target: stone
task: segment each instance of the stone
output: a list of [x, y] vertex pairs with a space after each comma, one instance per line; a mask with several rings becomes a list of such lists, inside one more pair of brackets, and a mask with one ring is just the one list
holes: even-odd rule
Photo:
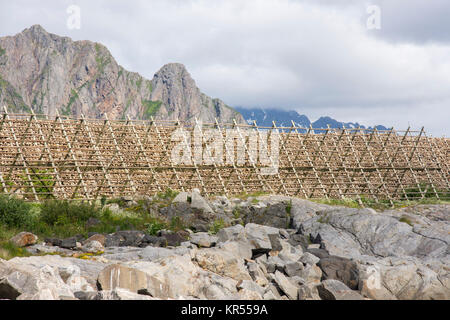
[[[157, 300], [148, 295], [144, 295], [135, 293], [125, 289], [120, 288], [116, 288], [112, 290], [107, 290], [98, 292], [92, 300], [155, 300]], [[92, 299], [82, 299], [85, 300], [90, 300]]]
[[148, 261], [152, 261], [171, 256], [176, 255], [183, 255], [189, 253], [189, 249], [184, 247], [174, 248], [176, 249], [171, 249], [155, 247], [154, 247], [149, 246], [139, 251], [138, 254], [139, 258]]
[[[395, 211], [375, 214], [363, 209], [358, 209], [337, 207], [326, 210], [321, 213], [322, 219], [310, 219], [303, 222], [301, 226], [304, 233], [316, 239], [319, 234], [321, 247], [325, 249], [332, 255], [349, 258], [358, 258], [365, 255], [381, 257], [399, 257], [410, 256], [420, 258], [443, 258], [447, 255], [448, 243], [450, 243], [449, 226], [439, 221], [433, 221], [425, 217], [420, 217], [421, 223], [411, 225], [401, 221], [402, 213]], [[319, 221], [328, 221], [323, 224]]]
[[91, 241], [90, 241], [84, 245], [83, 245], [81, 249], [83, 252], [90, 253], [95, 253], [104, 252], [104, 248], [105, 249], [102, 244], [99, 241], [93, 240]]
[[396, 300], [446, 300], [450, 299], [450, 292], [448, 289], [450, 285], [450, 279], [448, 275], [448, 260], [441, 261], [438, 259], [432, 259], [425, 262], [413, 257], [388, 257], [383, 259], [366, 259], [358, 261], [358, 265], [360, 276], [360, 281], [358, 288], [363, 295], [371, 299]]
[[330, 280], [325, 280], [317, 287], [320, 298], [324, 300], [364, 300], [363, 296], [362, 296], [356, 291], [354, 291], [349, 288], [343, 283], [337, 280], [329, 279]]
[[262, 196], [257, 198], [258, 203], [251, 203], [248, 207], [243, 210], [243, 214], [245, 223], [255, 223], [260, 225], [264, 225], [279, 228], [284, 228], [288, 227], [290, 222], [290, 218], [288, 213], [288, 209], [289, 203], [288, 197], [276, 196]]
[[355, 290], [358, 288], [359, 280], [359, 273], [357, 265], [354, 261], [341, 257], [334, 256], [330, 256], [319, 260], [318, 265], [322, 271], [322, 279], [333, 279], [338, 280], [342, 282], [351, 289]]
[[273, 294], [276, 298], [276, 300], [280, 300], [281, 298], [281, 293], [282, 295], [281, 289], [279, 289], [278, 285], [277, 285], [274, 283], [269, 283], [269, 284], [265, 289], [267, 290], [264, 292], [268, 293], [269, 292]]
[[259, 285], [254, 282], [250, 280], [243, 280], [238, 282], [237, 287], [240, 290], [245, 289], [251, 291], [257, 292], [260, 296], [264, 295], [265, 291], [265, 289]]
[[253, 247], [253, 254], [267, 253], [272, 250], [272, 244], [270, 240], [269, 235], [279, 235], [278, 229], [270, 227], [258, 225], [256, 224], [250, 223], [245, 226], [245, 235], [249, 242]]
[[198, 232], [200, 233], [195, 233], [190, 236], [190, 242], [197, 245], [199, 247], [209, 248], [210, 247], [215, 246], [218, 241], [219, 241], [218, 237], [207, 234], [209, 233], [203, 232]]
[[267, 291], [269, 292], [264, 293], [263, 298], [263, 300], [277, 300], [277, 298], [273, 293], [272, 291]]
[[231, 240], [236, 240], [244, 238], [244, 228], [242, 225], [238, 224], [237, 225], [225, 228], [223, 228], [217, 233], [217, 237], [218, 237], [220, 242], [225, 242]]
[[105, 266], [103, 263], [95, 261], [74, 258], [66, 257], [62, 257], [58, 255], [45, 255], [43, 256], [17, 257], [9, 260], [7, 264], [12, 270], [24, 270], [28, 272], [30, 270], [38, 273], [40, 269], [47, 266], [53, 268], [59, 272], [58, 276], [65, 282], [72, 276], [79, 276], [84, 278], [88, 282], [90, 286], [95, 287], [98, 274]]
[[292, 220], [292, 226], [297, 230], [303, 222], [307, 221], [316, 216], [318, 212], [330, 208], [330, 206], [316, 203], [307, 200], [294, 198], [292, 201], [291, 211], [290, 213]]
[[239, 299], [244, 300], [262, 300], [263, 298], [261, 294], [256, 291], [251, 290], [247, 289], [243, 289], [238, 292]]
[[290, 237], [290, 235], [287, 230], [283, 229], [281, 229], [279, 230], [280, 236], [284, 239], [289, 239]]
[[23, 247], [29, 246], [37, 243], [38, 237], [35, 235], [29, 232], [20, 232], [20, 233], [11, 238], [9, 241], [17, 246], [22, 247]]
[[281, 259], [277, 256], [269, 256], [267, 260], [266, 267], [268, 272], [271, 273], [275, 272], [275, 270], [279, 270], [279, 271], [283, 272], [286, 262]]
[[114, 234], [120, 237], [119, 247], [120, 246], [132, 246], [139, 247], [141, 244], [145, 236], [145, 232], [134, 230], [130, 230], [132, 231], [119, 231]]
[[267, 286], [269, 282], [268, 281], [266, 277], [267, 273], [266, 269], [255, 262], [248, 262], [247, 265], [248, 271], [253, 281], [260, 286], [264, 286], [263, 287]]
[[[156, 278], [163, 283], [166, 289], [163, 296], [151, 295], [156, 298], [186, 299], [190, 297], [202, 299], [208, 298], [223, 299], [229, 299], [237, 291], [236, 287], [237, 281], [228, 277], [224, 277], [206, 270], [203, 270], [192, 261], [190, 255], [186, 255], [180, 256], [171, 256], [151, 262], [145, 261], [131, 261], [126, 263], [126, 265], [144, 272]], [[200, 251], [213, 249], [201, 249]]]
[[320, 268], [316, 265], [311, 265], [313, 266], [307, 266], [297, 272], [297, 275], [304, 279], [307, 284], [309, 283], [314, 284], [319, 284], [321, 280], [322, 274], [322, 272]]
[[198, 250], [195, 255], [195, 260], [201, 268], [205, 269], [223, 276], [229, 277], [236, 280], [252, 280], [244, 265], [243, 260], [237, 258], [227, 251], [221, 250], [217, 248], [209, 248], [207, 249]]
[[95, 291], [95, 288], [88, 282], [86, 278], [75, 274], [69, 277], [64, 281], [69, 287], [72, 292], [87, 291], [85, 292]]
[[[230, 278], [221, 277], [212, 273], [205, 276], [207, 277], [203, 277], [206, 286], [203, 287], [203, 292], [206, 299], [221, 300], [233, 300], [237, 299], [237, 281]], [[199, 296], [202, 296], [201, 292]]]
[[46, 245], [55, 246], [60, 247], [62, 242], [62, 240], [61, 239], [53, 238], [45, 238], [44, 242], [45, 242]]
[[98, 289], [103, 291], [112, 290], [117, 288], [126, 289], [134, 293], [143, 292], [147, 292], [154, 297], [165, 297], [168, 289], [160, 280], [140, 270], [126, 266], [117, 264], [113, 264], [108, 266], [101, 271], [98, 276], [97, 283]]
[[165, 239], [167, 247], [168, 246], [180, 246], [181, 243], [187, 241], [185, 240], [189, 240], [189, 233], [183, 230], [181, 230], [174, 233], [165, 233], [161, 235], [161, 238]]
[[8, 278], [2, 278], [4, 279], [0, 279], [0, 299], [14, 300], [18, 299], [16, 298], [21, 295], [21, 291], [20, 287], [17, 287], [14, 282], [10, 282]]
[[268, 234], [268, 235], [271, 245], [273, 251], [279, 251], [283, 250], [283, 247], [280, 241], [280, 234], [274, 233], [270, 233], [272, 234]]
[[301, 270], [303, 270], [303, 264], [299, 262], [291, 262], [284, 265], [284, 272], [290, 277], [292, 277], [298, 275]]
[[62, 240], [59, 246], [63, 248], [70, 249], [78, 248], [77, 247], [77, 240], [79, 240], [75, 237], [71, 237]]
[[165, 247], [168, 245], [167, 240], [166, 238], [162, 237], [154, 236], [146, 234], [145, 234], [144, 238], [141, 241], [141, 245], [140, 243], [139, 247], [146, 247], [149, 245], [151, 245], [155, 247]]
[[300, 259], [300, 260], [303, 264], [313, 266], [311, 265], [316, 265], [320, 260], [320, 258], [308, 252], [305, 252], [301, 258]]
[[176, 197], [172, 200], [172, 203], [186, 203], [188, 202], [188, 198], [189, 194], [188, 192], [179, 192]]
[[105, 242], [106, 238], [105, 235], [99, 234], [95, 234], [88, 237], [89, 238], [84, 241], [83, 240], [82, 244], [85, 245], [92, 241], [96, 241], [100, 243], [103, 246], [105, 246]]
[[320, 259], [327, 257], [330, 255], [325, 249], [321, 249], [313, 248], [311, 249], [307, 249], [307, 252], [315, 256]]
[[321, 300], [321, 299], [318, 292], [317, 285], [309, 283], [309, 284], [300, 285], [298, 293], [299, 294], [298, 299], [301, 300]]
[[69, 249], [66, 249], [55, 246], [39, 244], [36, 244], [25, 248], [27, 251], [33, 255], [48, 254], [73, 255], [73, 251]]
[[82, 300], [95, 300], [98, 294], [98, 292], [96, 291], [77, 291], [73, 293], [75, 294], [74, 295], [77, 299]]
[[193, 191], [191, 194], [191, 202], [190, 206], [195, 209], [198, 209], [206, 213], [208, 213], [213, 214], [214, 212], [211, 208], [206, 200], [202, 197], [198, 191]]
[[242, 259], [246, 259], [248, 260], [252, 258], [252, 248], [248, 242], [240, 240], [236, 240], [238, 241], [228, 241], [221, 243], [219, 243], [218, 248], [220, 248], [229, 252], [236, 257]]
[[277, 284], [279, 287], [286, 295], [290, 300], [297, 300], [298, 296], [298, 288], [291, 283], [281, 272], [277, 271], [276, 271], [274, 275], [274, 279]]
[[59, 300], [61, 296], [74, 298], [73, 293], [60, 277], [57, 268], [52, 267], [47, 265], [40, 268], [25, 266], [27, 267], [8, 263], [6, 268], [0, 272], [0, 291], [3, 296], [0, 297], [21, 300]]
[[132, 247], [106, 247], [104, 253], [100, 256], [108, 261], [111, 261], [115, 263], [119, 262], [123, 262], [133, 260], [138, 260], [143, 258], [142, 254], [143, 250], [142, 248]]

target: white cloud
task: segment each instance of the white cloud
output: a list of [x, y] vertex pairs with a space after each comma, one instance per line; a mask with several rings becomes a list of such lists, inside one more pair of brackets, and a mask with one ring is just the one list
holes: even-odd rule
[[[87, 39], [104, 43], [120, 63], [129, 70], [138, 72], [149, 78], [166, 62], [180, 62], [185, 64], [200, 88], [209, 95], [220, 98], [231, 105], [272, 107], [298, 110], [314, 119], [322, 115], [328, 115], [343, 121], [351, 121], [371, 125], [375, 123], [404, 128], [409, 124], [418, 127], [424, 125], [435, 135], [450, 134], [446, 119], [450, 119], [450, 45], [439, 32], [435, 41], [413, 41], [414, 31], [406, 32], [407, 28], [391, 22], [396, 13], [417, 18], [418, 10], [414, 5], [396, 6], [387, 1], [377, 0], [388, 17], [382, 16], [382, 31], [368, 31], [365, 26], [367, 1], [324, 1], [253, 0], [213, 1], [209, 0], [175, 1], [86, 1], [57, 1], [43, 0], [39, 2], [21, 0], [0, 4], [0, 29], [3, 35], [14, 34], [35, 23], [43, 25], [48, 31], [78, 39]], [[78, 31], [67, 30], [65, 22], [67, 6], [73, 2], [82, 8], [82, 29]], [[441, 11], [450, 10], [450, 5], [438, 0], [432, 0], [425, 13], [432, 17], [437, 11], [431, 3], [441, 6]], [[417, 30], [419, 40], [424, 39], [424, 34]], [[431, 30], [426, 36], [430, 38]]]

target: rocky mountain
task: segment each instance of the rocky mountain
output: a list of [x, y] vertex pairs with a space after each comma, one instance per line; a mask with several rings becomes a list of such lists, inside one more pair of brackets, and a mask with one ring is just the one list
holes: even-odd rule
[[236, 110], [240, 112], [249, 124], [253, 124], [255, 120], [257, 124], [263, 126], [272, 126], [272, 121], [276, 121], [276, 125], [280, 127], [287, 127], [292, 125], [290, 121], [294, 121], [297, 126], [309, 127], [310, 123], [311, 123], [307, 116], [298, 114], [296, 111], [286, 111], [274, 109], [248, 109], [240, 107], [236, 107]]
[[219, 99], [212, 99], [201, 92], [183, 64], [171, 63], [164, 66], [149, 80], [136, 73], [128, 71], [118, 64], [105, 46], [89, 41], [73, 41], [67, 37], [62, 37], [49, 33], [37, 24], [16, 35], [0, 38], [0, 105], [7, 105], [10, 112], [28, 112], [32, 109], [37, 113], [55, 114], [57, 109], [62, 115], [79, 116], [83, 113], [86, 117], [100, 118], [107, 114], [110, 119], [125, 119], [127, 115], [132, 119], [148, 119], [152, 116], [156, 119], [178, 119], [192, 123], [195, 117], [208, 123], [217, 118], [221, 122], [231, 122], [233, 118], [239, 123], [244, 123], [242, 116]]
[[[242, 114], [245, 119], [249, 124], [253, 124], [253, 121], [262, 126], [272, 126], [272, 121], [276, 121], [276, 125], [279, 127], [289, 127], [292, 125], [291, 120], [294, 121], [297, 126], [308, 127], [311, 125], [314, 128], [327, 128], [328, 124], [332, 128], [355, 128], [361, 127], [362, 129], [366, 128], [365, 126], [358, 123], [348, 122], [341, 122], [327, 116], [319, 118], [317, 121], [311, 122], [306, 115], [301, 115], [295, 111], [287, 111], [275, 109], [267, 109], [255, 108], [249, 109], [241, 107], [236, 107], [235, 109]], [[377, 130], [389, 130], [383, 125], [376, 125]], [[368, 129], [372, 129], [374, 127], [367, 127]]]

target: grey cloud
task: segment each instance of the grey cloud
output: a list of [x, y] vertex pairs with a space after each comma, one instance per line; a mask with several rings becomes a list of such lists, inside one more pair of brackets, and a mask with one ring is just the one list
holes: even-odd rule
[[[20, 0], [7, 2], [0, 0], [0, 36], [15, 34], [37, 22], [50, 32], [80, 40], [87, 39], [105, 44], [119, 63], [129, 70], [138, 72], [149, 79], [166, 62], [180, 62], [185, 64], [200, 88], [209, 95], [220, 98], [230, 105], [270, 107], [296, 109], [312, 118], [328, 115], [343, 121], [353, 121], [371, 125], [376, 123], [405, 128], [409, 122], [416, 127], [424, 125], [435, 135], [450, 134], [444, 122], [449, 118], [450, 84], [450, 46], [443, 31], [438, 31], [443, 16], [450, 6], [439, 0], [420, 1], [430, 5], [426, 8], [416, 0], [330, 1], [318, 0], [216, 1], [141, 1], [98, 0], [32, 1]], [[382, 30], [368, 31], [365, 27], [367, 3], [379, 4], [382, 11]], [[73, 3], [82, 8], [82, 30], [68, 30], [66, 26], [66, 7]]]

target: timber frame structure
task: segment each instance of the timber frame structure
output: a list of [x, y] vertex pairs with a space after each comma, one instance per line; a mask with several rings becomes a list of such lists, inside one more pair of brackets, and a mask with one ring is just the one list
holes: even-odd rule
[[[174, 143], [171, 139], [171, 134], [180, 127], [192, 130], [178, 121], [151, 120], [147, 121], [131, 120], [86, 119], [83, 115], [78, 119], [65, 117], [30, 114], [8, 114], [6, 107], [0, 115], [0, 191], [9, 194], [15, 194], [33, 202], [49, 198], [94, 200], [104, 197], [108, 198], [125, 196], [150, 195], [167, 190], [187, 191], [197, 188], [205, 195], [264, 192], [310, 198], [352, 198], [361, 201], [361, 197], [392, 202], [399, 199], [410, 200], [431, 197], [448, 199], [450, 190], [449, 175], [449, 139], [427, 137], [423, 128], [419, 131], [371, 130], [358, 128], [320, 129], [298, 127], [293, 122], [291, 127], [277, 127], [274, 121], [272, 128], [252, 125], [205, 123], [202, 128], [216, 128], [225, 140], [224, 130], [232, 128], [238, 131], [245, 147], [245, 136], [239, 133], [251, 130], [268, 130], [279, 134], [279, 168], [276, 174], [262, 176], [258, 162], [239, 166], [235, 164], [189, 165], [175, 165], [170, 156]], [[226, 148], [225, 153], [233, 152]], [[246, 156], [250, 156], [246, 147]]]

